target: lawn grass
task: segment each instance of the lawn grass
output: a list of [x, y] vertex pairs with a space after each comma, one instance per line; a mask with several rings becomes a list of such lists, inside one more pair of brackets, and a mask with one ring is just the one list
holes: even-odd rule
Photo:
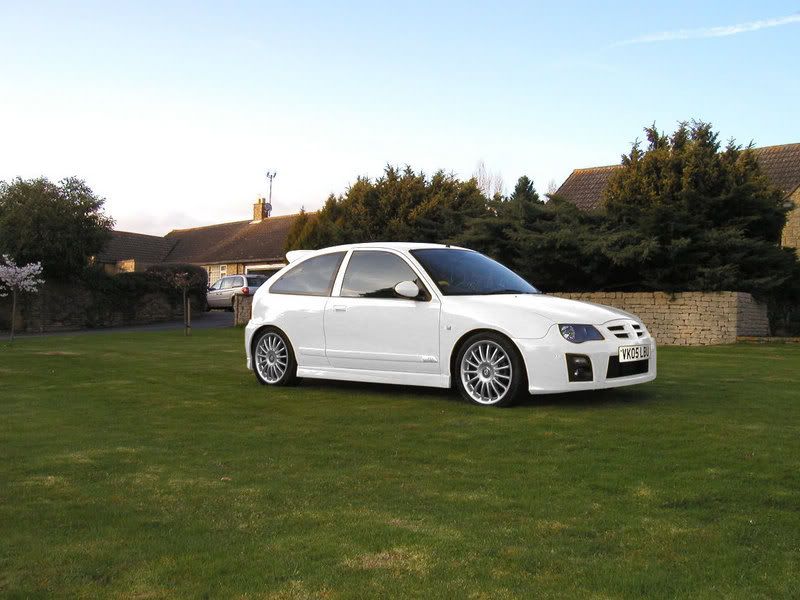
[[777, 345], [661, 349], [658, 381], [617, 391], [536, 398], [508, 410], [476, 408], [441, 390], [307, 381], [298, 388], [270, 389], [259, 386], [243, 365], [242, 329], [196, 331], [188, 340], [179, 332], [111, 334], [20, 340], [0, 351], [0, 597], [273, 597], [277, 598], [424, 597], [524, 598], [539, 597], [641, 598], [796, 597], [800, 591], [800, 347]]

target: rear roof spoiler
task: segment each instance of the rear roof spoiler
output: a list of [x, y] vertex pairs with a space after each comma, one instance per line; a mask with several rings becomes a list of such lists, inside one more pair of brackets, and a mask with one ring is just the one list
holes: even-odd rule
[[314, 253], [316, 250], [294, 250], [286, 253], [286, 258], [289, 263], [292, 263], [309, 255]]

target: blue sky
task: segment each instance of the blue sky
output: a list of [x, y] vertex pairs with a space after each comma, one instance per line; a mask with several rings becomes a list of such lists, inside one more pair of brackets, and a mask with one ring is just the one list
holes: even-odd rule
[[276, 215], [320, 207], [329, 193], [341, 193], [358, 175], [379, 176], [385, 163], [404, 164], [430, 172], [440, 168], [468, 178], [481, 160], [511, 187], [518, 176], [528, 174], [541, 192], [564, 179], [574, 167], [614, 163], [649, 122], [671, 131], [678, 120], [697, 118], [712, 121], [725, 139], [767, 145], [800, 141], [800, 2], [553, 3], [519, 2], [262, 2], [246, 3], [134, 2], [58, 3], [1, 1], [0, 17], [0, 178], [79, 175], [108, 200], [107, 208], [121, 229], [162, 234], [169, 229], [248, 218], [254, 198], [266, 192], [265, 170], [277, 170], [273, 199]]

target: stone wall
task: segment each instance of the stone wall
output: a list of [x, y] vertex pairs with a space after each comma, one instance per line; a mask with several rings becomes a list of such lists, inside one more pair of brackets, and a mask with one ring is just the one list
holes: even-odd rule
[[[658, 343], [662, 345], [702, 345], [735, 343], [738, 336], [769, 336], [769, 325], [766, 305], [755, 301], [748, 293], [734, 292], [687, 292], [671, 295], [661, 292], [628, 293], [624, 292], [596, 292], [592, 293], [567, 293], [551, 294], [561, 297], [613, 306], [634, 314], [641, 318]], [[252, 297], [237, 296], [234, 305], [235, 325], [246, 325], [251, 318]]]
[[[183, 320], [182, 301], [179, 295], [153, 292], [121, 300], [108, 301], [97, 292], [79, 285], [46, 283], [38, 294], [23, 295], [18, 302], [15, 328], [17, 332], [37, 333], [135, 325]], [[8, 330], [10, 326], [11, 297], [0, 298], [0, 330]], [[193, 318], [204, 311], [205, 303], [193, 298], [192, 311]]]
[[794, 207], [787, 215], [787, 221], [782, 234], [782, 245], [786, 247], [792, 247], [800, 250], [800, 186], [789, 199], [794, 203]]
[[251, 318], [252, 312], [252, 308], [253, 296], [246, 296], [238, 295], [234, 297], [234, 324], [237, 326], [243, 326], [247, 324]]
[[748, 293], [734, 292], [685, 292], [672, 295], [662, 292], [597, 292], [593, 293], [566, 293], [552, 294], [562, 297], [612, 306], [634, 314], [640, 317], [659, 345], [702, 345], [734, 343], [738, 336], [769, 336], [769, 324], [766, 305], [755, 301]]

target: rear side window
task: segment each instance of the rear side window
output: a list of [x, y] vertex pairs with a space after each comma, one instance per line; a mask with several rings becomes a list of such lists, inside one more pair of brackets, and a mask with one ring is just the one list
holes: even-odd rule
[[309, 258], [288, 271], [270, 286], [270, 293], [326, 296], [330, 294], [339, 267], [345, 253], [337, 252]]
[[[395, 286], [402, 281], [413, 281], [420, 289], [424, 291], [424, 286], [410, 266], [400, 257], [389, 252], [377, 251], [355, 251], [350, 259], [343, 280], [340, 296], [347, 297], [386, 298], [399, 298], [394, 290]], [[425, 292], [421, 291], [421, 299], [426, 296]]]

